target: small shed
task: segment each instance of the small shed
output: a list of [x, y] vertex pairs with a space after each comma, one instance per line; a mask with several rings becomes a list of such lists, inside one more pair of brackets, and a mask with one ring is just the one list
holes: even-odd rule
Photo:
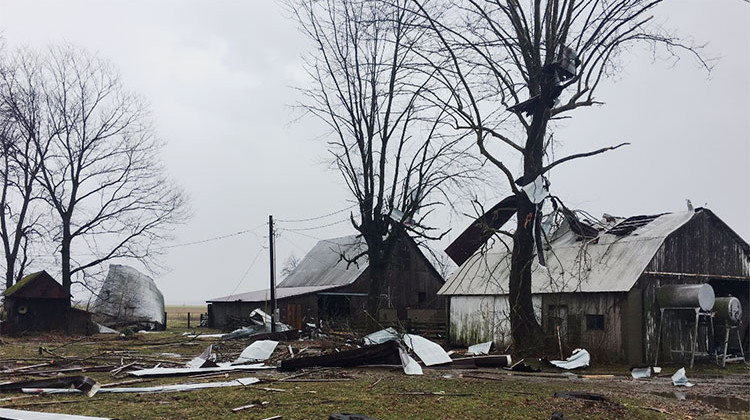
[[[319, 241], [286, 278], [278, 284], [276, 291], [281, 321], [299, 329], [305, 323], [317, 323], [321, 321], [333, 324], [342, 322], [354, 327], [365, 321], [362, 314], [366, 307], [370, 281], [367, 258], [361, 258], [357, 263], [349, 264], [343, 256], [350, 258], [366, 250], [366, 245], [361, 236], [354, 235]], [[424, 255], [412, 238], [404, 232], [400, 236], [394, 252], [394, 257], [386, 273], [384, 289], [387, 306], [380, 314], [382, 322], [422, 323], [438, 325], [445, 322], [445, 300], [436, 293], [445, 281]], [[209, 325], [215, 327], [227, 326], [235, 318], [245, 318], [255, 308], [270, 312], [270, 291], [266, 289], [208, 300]]]
[[29, 332], [64, 331], [70, 333], [87, 333], [91, 331], [90, 313], [70, 307], [70, 296], [61, 285], [45, 271], [41, 271], [28, 275], [4, 292], [4, 304], [5, 318], [2, 334], [17, 335]]
[[[563, 342], [572, 348], [579, 346], [636, 364], [653, 360], [656, 353], [660, 313], [655, 291], [665, 284], [710, 284], [718, 296], [735, 296], [744, 307], [742, 340], [747, 342], [750, 317], [750, 246], [710, 210], [700, 208], [693, 211], [615, 218], [596, 226], [573, 220], [565, 220], [544, 248], [546, 268], [535, 259], [532, 268], [532, 300], [538, 320], [547, 334], [555, 334], [559, 326]], [[506, 345], [510, 342], [508, 291], [512, 244], [508, 239], [496, 237], [476, 249], [465, 243], [452, 245], [452, 250], [472, 251], [438, 293], [449, 298], [450, 337], [454, 343], [470, 344], [488, 339]], [[665, 329], [671, 333], [685, 329], [676, 323]], [[674, 340], [682, 339], [676, 333], [671, 335]]]

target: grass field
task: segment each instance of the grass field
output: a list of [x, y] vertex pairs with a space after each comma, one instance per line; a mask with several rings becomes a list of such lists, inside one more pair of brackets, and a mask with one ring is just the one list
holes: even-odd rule
[[167, 314], [167, 328], [188, 328], [188, 314], [190, 314], [190, 327], [197, 327], [200, 318], [200, 314], [206, 313], [207, 309], [206, 305], [168, 305], [164, 307]]
[[[278, 415], [285, 419], [327, 419], [331, 413], [342, 412], [357, 413], [380, 419], [547, 419], [556, 411], [564, 412], [566, 419], [655, 418], [712, 418], [733, 419], [747, 417], [689, 398], [692, 393], [722, 393], [733, 398], [748, 394], [750, 371], [745, 365], [734, 365], [723, 373], [730, 373], [731, 380], [710, 379], [713, 375], [701, 376], [701, 369], [688, 370], [688, 377], [698, 385], [682, 392], [688, 393], [688, 399], [681, 402], [673, 396], [669, 376], [636, 382], [627, 376], [627, 367], [607, 366], [606, 370], [617, 374], [615, 378], [571, 380], [555, 372], [542, 376], [512, 376], [500, 369], [462, 370], [426, 368], [424, 376], [405, 376], [400, 368], [313, 369], [291, 372], [268, 370], [216, 375], [212, 377], [164, 377], [121, 386], [145, 386], [220, 381], [252, 376], [263, 382], [252, 386], [171, 393], [98, 394], [91, 399], [81, 394], [29, 396], [14, 392], [3, 395], [0, 407], [127, 419], [263, 419]], [[102, 384], [134, 380], [124, 372], [111, 372], [114, 368], [135, 362], [145, 367], [179, 365], [200, 354], [209, 343], [222, 360], [233, 360], [248, 343], [241, 340], [227, 341], [194, 339], [183, 335], [186, 329], [170, 326], [166, 332], [133, 335], [128, 337], [101, 335], [89, 337], [68, 337], [60, 335], [47, 335], [19, 338], [4, 337], [0, 352], [0, 381], [14, 381], [41, 377], [24, 374], [24, 367], [54, 361], [55, 365], [36, 369], [73, 369], [77, 366], [86, 367], [84, 371], [66, 371], [66, 375], [87, 375]], [[597, 392], [608, 398], [607, 402], [578, 401], [555, 397], [555, 392], [572, 390]], [[305, 341], [280, 343], [274, 358], [288, 357], [287, 345], [297, 354], [312, 343]], [[178, 307], [174, 314], [193, 312], [194, 308]], [[231, 409], [250, 404], [255, 406], [236, 413]], [[664, 367], [670, 374], [676, 366]], [[594, 368], [585, 373], [601, 373]], [[205, 334], [216, 331], [198, 329]]]

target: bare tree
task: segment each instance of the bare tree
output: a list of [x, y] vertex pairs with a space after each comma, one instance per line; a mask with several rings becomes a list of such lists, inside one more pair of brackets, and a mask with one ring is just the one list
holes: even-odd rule
[[57, 219], [54, 239], [60, 251], [63, 288], [69, 291], [76, 275], [85, 280], [85, 270], [94, 269], [115, 258], [135, 258], [149, 265], [159, 253], [154, 245], [167, 236], [171, 227], [186, 218], [186, 202], [182, 192], [165, 175], [158, 158], [161, 144], [155, 136], [147, 108], [137, 96], [125, 90], [110, 63], [70, 46], [51, 49], [42, 64], [41, 75], [44, 97], [44, 122], [52, 136], [36, 139], [36, 153], [44, 157], [37, 178], [45, 192], [45, 198]]
[[35, 178], [39, 173], [42, 158], [35, 146], [36, 139], [47, 135], [40, 113], [44, 99], [38, 79], [39, 73], [38, 57], [28, 51], [20, 51], [12, 57], [4, 57], [0, 65], [0, 153], [2, 153], [0, 206], [3, 210], [0, 226], [0, 237], [2, 241], [5, 260], [5, 280], [7, 289], [23, 277], [31, 257], [29, 253], [31, 242], [42, 240], [39, 221], [43, 214], [38, 206], [33, 206], [38, 199], [41, 189], [36, 185]]
[[[674, 57], [682, 50], [694, 55], [708, 70], [709, 66], [697, 53], [701, 48], [686, 44], [654, 23], [649, 13], [662, 0], [536, 0], [524, 2], [513, 0], [474, 0], [458, 5], [446, 5], [441, 15], [427, 11], [422, 0], [412, 0], [413, 9], [430, 22], [436, 44], [432, 61], [435, 74], [443, 83], [443, 89], [434, 91], [434, 102], [450, 109], [457, 128], [473, 133], [480, 153], [502, 173], [517, 200], [517, 207], [509, 284], [510, 314], [514, 344], [522, 349], [538, 346], [542, 335], [532, 307], [531, 268], [536, 249], [541, 245], [540, 222], [543, 197], [533, 197], [533, 189], [543, 188], [548, 172], [558, 165], [618, 148], [623, 144], [556, 158], [550, 152], [552, 120], [564, 118], [575, 109], [601, 103], [593, 97], [597, 86], [617, 69], [617, 59], [635, 43], [644, 43], [663, 47]], [[523, 163], [520, 176], [512, 170], [519, 158]]]
[[282, 277], [286, 277], [296, 268], [300, 261], [298, 257], [294, 253], [290, 253], [285, 261], [280, 273]]
[[369, 0], [334, 1], [294, 0], [288, 3], [306, 35], [312, 40], [315, 50], [307, 59], [307, 70], [315, 84], [315, 88], [302, 90], [306, 97], [302, 107], [328, 125], [331, 134], [327, 143], [335, 165], [358, 204], [358, 213], [351, 215], [351, 223], [367, 243], [367, 250], [349, 261], [367, 256], [371, 280], [367, 309], [374, 316], [378, 313], [384, 288], [384, 272], [391, 259], [400, 230], [404, 229], [418, 238], [438, 238], [443, 236], [425, 224], [425, 218], [445, 198], [446, 188], [471, 177], [479, 162], [466, 160], [461, 136], [445, 136], [442, 129], [444, 110], [430, 108], [424, 98], [434, 79], [419, 66], [424, 63], [418, 50], [427, 30], [419, 18], [405, 9], [408, 0], [389, 2]]

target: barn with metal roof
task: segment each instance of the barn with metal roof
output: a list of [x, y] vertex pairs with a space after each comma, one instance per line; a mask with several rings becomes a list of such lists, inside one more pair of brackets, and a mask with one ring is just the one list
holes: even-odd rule
[[[659, 314], [654, 291], [662, 285], [708, 283], [714, 288], [717, 296], [736, 296], [746, 310], [744, 316], [747, 327], [750, 304], [750, 246], [709, 209], [613, 219], [595, 226], [566, 219], [544, 245], [545, 266], [534, 260], [532, 268], [532, 300], [538, 320], [547, 334], [556, 335], [559, 328], [562, 341], [571, 349], [580, 346], [635, 363], [652, 360], [656, 350], [656, 334]], [[508, 290], [512, 245], [512, 239], [499, 235], [489, 235], [480, 246], [461, 237], [448, 248], [462, 251], [457, 254], [464, 260], [438, 293], [449, 298], [450, 337], [454, 343], [471, 344], [484, 340], [510, 345]], [[745, 326], [742, 339], [747, 341], [748, 332]]]
[[[281, 321], [297, 329], [301, 329], [304, 323], [317, 323], [322, 321], [331, 324], [345, 323], [350, 327], [365, 319], [362, 315], [366, 305], [370, 283], [367, 256], [351, 261], [367, 249], [364, 241], [358, 234], [343, 237], [319, 241], [287, 276], [277, 285], [276, 294]], [[394, 257], [385, 275], [387, 308], [381, 311], [382, 322], [407, 321], [411, 319], [445, 319], [445, 300], [437, 295], [437, 290], [444, 284], [444, 280], [427, 259], [414, 241], [404, 232], [399, 238]], [[254, 308], [270, 312], [270, 291], [267, 289], [209, 299], [209, 326], [221, 327], [244, 320]]]

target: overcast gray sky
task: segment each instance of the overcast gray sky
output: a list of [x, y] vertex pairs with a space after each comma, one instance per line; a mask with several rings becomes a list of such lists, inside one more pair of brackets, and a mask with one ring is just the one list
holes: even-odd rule
[[[169, 303], [200, 303], [209, 298], [268, 287], [268, 254], [261, 246], [266, 240], [268, 214], [280, 219], [300, 219], [327, 214], [352, 205], [338, 173], [325, 168], [325, 144], [317, 137], [322, 128], [313, 120], [294, 121], [295, 87], [304, 82], [300, 56], [308, 44], [274, 1], [0, 1], [0, 29], [7, 47], [27, 46], [41, 49], [52, 43], [68, 42], [88, 49], [113, 62], [122, 73], [124, 84], [148, 99], [160, 137], [168, 141], [162, 155], [170, 173], [190, 196], [194, 216], [188, 224], [178, 227], [176, 243], [183, 244], [247, 230], [253, 232], [199, 244], [170, 248], [165, 261], [170, 270], [155, 279]], [[722, 57], [710, 78], [689, 58], [677, 63], [654, 61], [646, 49], [624, 56], [621, 74], [600, 88], [597, 98], [607, 105], [575, 112], [556, 132], [558, 155], [589, 150], [626, 141], [632, 146], [565, 166], [553, 172], [551, 189], [569, 205], [600, 216], [602, 212], [623, 216], [684, 210], [687, 197], [697, 206], [708, 206], [747, 241], [750, 235], [750, 5], [742, 0], [671, 0], [658, 9], [655, 17], [682, 34], [707, 43], [707, 55]], [[277, 246], [279, 267], [291, 252], [301, 258], [319, 238], [354, 233], [345, 222], [303, 232], [282, 231]], [[433, 223], [456, 231], [434, 249], [441, 249], [471, 221], [460, 215]], [[280, 228], [306, 228], [336, 223], [346, 218], [346, 212], [308, 223], [280, 223]], [[488, 190], [488, 202], [506, 192]], [[499, 186], [505, 181], [497, 174]]]

